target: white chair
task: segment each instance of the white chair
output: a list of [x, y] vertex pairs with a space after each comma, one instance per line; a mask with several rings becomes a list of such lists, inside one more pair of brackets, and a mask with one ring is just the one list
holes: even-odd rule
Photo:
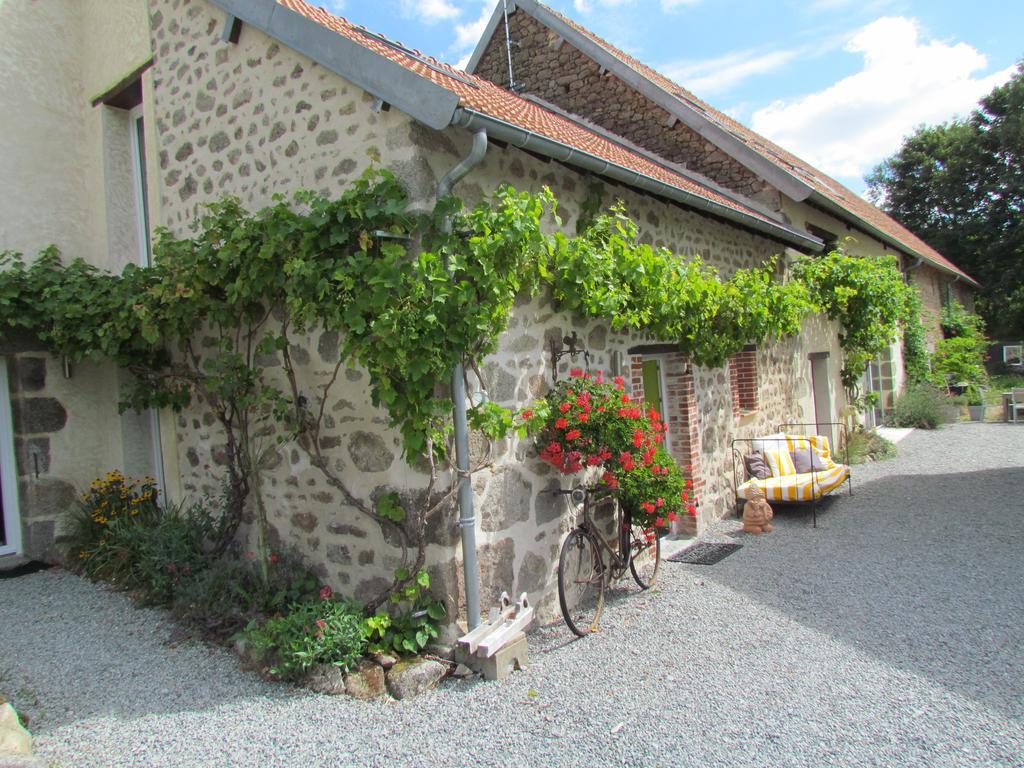
[[1008, 406], [1010, 409], [1012, 423], [1018, 423], [1018, 414], [1021, 414], [1022, 421], [1024, 418], [1024, 388], [1015, 388], [1011, 391]]

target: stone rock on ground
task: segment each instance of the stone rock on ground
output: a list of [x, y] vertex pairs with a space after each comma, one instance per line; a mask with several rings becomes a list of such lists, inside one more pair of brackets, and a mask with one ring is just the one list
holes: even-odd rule
[[0, 707], [0, 757], [6, 757], [11, 755], [22, 756], [30, 756], [32, 751], [32, 738], [28, 731], [22, 726], [14, 709], [9, 703], [2, 703]]
[[372, 657], [375, 662], [385, 670], [391, 669], [399, 660], [396, 656], [386, 653], [375, 653]]
[[338, 666], [331, 664], [320, 664], [311, 669], [305, 681], [306, 687], [316, 692], [329, 695], [340, 695], [346, 693], [346, 685], [344, 672]]
[[31, 756], [15, 755], [7, 755], [0, 753], [0, 768], [49, 768], [52, 764], [40, 758]]
[[401, 700], [411, 698], [432, 688], [445, 676], [447, 669], [445, 665], [439, 662], [427, 659], [417, 658], [399, 662], [386, 674], [386, 681], [388, 690], [394, 698]]
[[355, 698], [365, 700], [387, 696], [387, 692], [384, 669], [376, 663], [368, 659], [362, 659], [354, 670], [350, 671], [345, 677], [345, 692]]

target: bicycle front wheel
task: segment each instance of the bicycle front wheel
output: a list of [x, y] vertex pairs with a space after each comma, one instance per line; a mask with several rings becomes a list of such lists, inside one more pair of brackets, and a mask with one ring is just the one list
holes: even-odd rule
[[570, 532], [562, 546], [559, 560], [558, 583], [560, 607], [566, 623], [572, 632], [579, 636], [583, 636], [597, 629], [604, 602], [605, 572], [598, 545], [592, 534], [579, 527]]
[[634, 579], [641, 589], [647, 589], [655, 584], [660, 566], [660, 539], [657, 534], [657, 529], [652, 527], [648, 528], [633, 521], [630, 526], [630, 569]]

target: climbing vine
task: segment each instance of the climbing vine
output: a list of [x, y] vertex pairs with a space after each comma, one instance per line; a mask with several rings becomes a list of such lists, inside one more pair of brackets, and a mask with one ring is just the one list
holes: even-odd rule
[[[892, 288], [888, 263], [832, 255], [799, 268], [803, 280], [778, 281], [775, 264], [739, 271], [726, 281], [699, 259], [686, 260], [639, 242], [637, 227], [619, 204], [604, 214], [588, 212], [589, 224], [577, 237], [545, 233], [542, 222], [557, 211], [550, 190], [533, 195], [502, 186], [490, 201], [466, 210], [457, 198], [442, 199], [431, 214], [411, 214], [402, 184], [388, 171], [370, 170], [334, 200], [304, 191], [252, 214], [231, 197], [208, 205], [187, 238], [156, 231], [153, 266], [112, 275], [76, 259], [66, 266], [52, 247], [27, 266], [18, 254], [0, 254], [0, 328], [32, 332], [54, 352], [75, 359], [110, 359], [134, 373], [134, 382], [123, 396], [123, 408], [184, 407], [198, 401], [210, 410], [222, 428], [231, 514], [222, 545], [231, 540], [247, 507], [255, 511], [260, 556], [267, 557], [262, 481], [275, 449], [285, 441], [300, 447], [348, 506], [394, 532], [404, 555], [391, 588], [371, 603], [371, 609], [416, 580], [424, 562], [428, 522], [448, 506], [462, 481], [449, 464], [450, 404], [441, 387], [459, 361], [480, 377], [476, 362], [495, 350], [517, 297], [549, 287], [560, 307], [675, 343], [702, 365], [718, 365], [747, 344], [795, 332], [814, 305], [843, 322], [848, 368], [890, 338], [906, 300]], [[344, 366], [359, 365], [369, 373], [370, 395], [402, 437], [405, 459], [429, 463], [429, 486], [411, 503], [391, 493], [370, 501], [352, 491], [324, 450], [332, 390]], [[296, 352], [312, 329], [337, 334], [340, 349], [333, 370], [315, 380]], [[489, 438], [500, 438], [516, 425], [510, 413], [490, 403], [472, 410], [470, 423]], [[490, 461], [485, 454], [471, 472]]]
[[903, 354], [905, 374], [909, 383], [920, 383], [928, 379], [931, 365], [930, 355], [927, 349], [925, 331], [921, 317], [923, 309], [919, 292], [914, 286], [908, 286], [909, 290], [907, 306], [907, 315], [905, 319], [903, 333]]
[[637, 225], [628, 216], [620, 203], [605, 214], [597, 217], [582, 235], [571, 239], [558, 232], [553, 237], [552, 280], [554, 295], [561, 305], [583, 315], [607, 319], [615, 330], [634, 329], [666, 341], [675, 342], [699, 364], [717, 367], [748, 345], [769, 337], [795, 334], [810, 308], [807, 292], [802, 283], [776, 281], [773, 261], [757, 269], [740, 269], [728, 280], [722, 280], [716, 271], [697, 258], [684, 261], [665, 249], [656, 249], [639, 241]]
[[800, 259], [794, 266], [794, 273], [808, 288], [813, 306], [828, 317], [840, 323], [840, 343], [844, 353], [841, 380], [851, 399], [855, 401], [859, 392], [859, 382], [870, 360], [883, 353], [894, 340], [913, 308], [913, 290], [903, 279], [894, 257], [855, 257], [838, 250], [818, 257]]

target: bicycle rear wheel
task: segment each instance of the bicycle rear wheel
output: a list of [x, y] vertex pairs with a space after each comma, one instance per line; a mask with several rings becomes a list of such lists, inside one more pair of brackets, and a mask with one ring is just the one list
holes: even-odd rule
[[581, 528], [577, 528], [570, 532], [562, 546], [559, 560], [558, 583], [559, 598], [562, 614], [570, 630], [578, 636], [583, 636], [596, 629], [604, 605], [605, 572], [598, 545], [592, 534]]
[[630, 540], [629, 544], [630, 570], [634, 579], [641, 589], [647, 589], [655, 584], [660, 566], [660, 539], [655, 528], [648, 528], [636, 522], [630, 522]]

